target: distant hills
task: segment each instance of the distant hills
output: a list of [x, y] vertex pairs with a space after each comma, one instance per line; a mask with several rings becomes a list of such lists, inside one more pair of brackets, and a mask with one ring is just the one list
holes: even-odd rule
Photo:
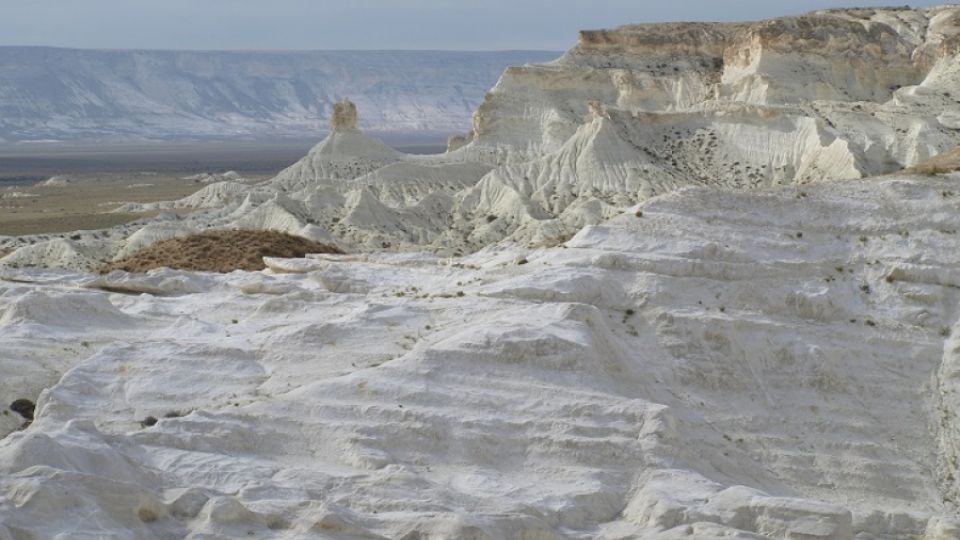
[[337, 100], [348, 96], [363, 111], [360, 128], [372, 133], [435, 134], [459, 133], [470, 129], [472, 113], [507, 66], [551, 60], [561, 53], [544, 51], [463, 52], [429, 51], [191, 51], [87, 50], [35, 47], [0, 47], [0, 142], [47, 140], [207, 140], [321, 137], [327, 130], [329, 113]]

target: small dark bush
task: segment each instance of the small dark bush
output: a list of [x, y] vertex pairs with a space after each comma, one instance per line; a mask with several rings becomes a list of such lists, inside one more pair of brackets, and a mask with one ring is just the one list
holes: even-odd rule
[[35, 403], [28, 399], [21, 398], [14, 401], [9, 407], [10, 410], [17, 413], [28, 421], [32, 421], [34, 419], [35, 409]]

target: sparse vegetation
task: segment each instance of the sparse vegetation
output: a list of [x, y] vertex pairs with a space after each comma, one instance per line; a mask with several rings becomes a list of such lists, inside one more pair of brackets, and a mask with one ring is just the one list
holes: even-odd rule
[[259, 231], [238, 230], [234, 231], [212, 231], [159, 242], [129, 257], [101, 266], [97, 271], [102, 274], [115, 270], [124, 270], [130, 272], [143, 272], [162, 267], [187, 270], [225, 273], [237, 270], [257, 271], [265, 268], [263, 257], [298, 258], [310, 253], [343, 253], [338, 247], [275, 231]]
[[35, 404], [32, 400], [21, 398], [12, 402], [9, 407], [10, 410], [18, 414], [28, 421], [34, 420], [35, 408], [36, 408]]
[[144, 523], [152, 523], [157, 521], [158, 517], [157, 513], [151, 509], [144, 507], [138, 509], [137, 515], [139, 519]]

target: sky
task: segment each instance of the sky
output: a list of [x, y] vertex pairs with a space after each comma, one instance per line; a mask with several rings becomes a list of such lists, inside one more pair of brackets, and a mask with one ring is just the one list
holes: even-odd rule
[[[676, 20], [752, 20], [799, 13], [829, 7], [866, 5], [904, 5], [904, 0], [863, 0], [856, 2], [837, 0], [390, 0], [0, 0], [0, 45], [40, 45], [83, 48], [140, 49], [206, 49], [225, 50], [248, 49], [390, 49], [491, 50], [519, 49], [566, 50], [575, 43], [577, 30], [615, 27], [622, 24]], [[942, 4], [949, 0], [912, 1], [914, 7]]]

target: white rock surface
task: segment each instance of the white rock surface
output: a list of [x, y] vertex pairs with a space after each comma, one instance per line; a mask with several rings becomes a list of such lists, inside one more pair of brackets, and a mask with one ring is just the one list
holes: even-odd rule
[[197, 232], [193, 227], [177, 221], [162, 221], [155, 223], [151, 223], [141, 228], [129, 236], [124, 243], [122, 248], [115, 257], [115, 260], [123, 259], [157, 242], [179, 237], [188, 236]]
[[[10, 412], [0, 422], [0, 537], [221, 538], [693, 538], [960, 539], [960, 392], [960, 236], [960, 174], [880, 176], [957, 146], [960, 135], [949, 123], [958, 110], [960, 7], [924, 10], [844, 10], [752, 24], [638, 26], [582, 34], [580, 44], [556, 63], [509, 69], [476, 115], [473, 135], [445, 156], [405, 156], [360, 133], [345, 102], [332, 135], [276, 178], [222, 198], [224, 184], [210, 184], [189, 216], [164, 215], [111, 230], [51, 238], [0, 238], [9, 275], [0, 285], [0, 374], [3, 397], [37, 399], [37, 419], [27, 428]], [[268, 271], [215, 275], [160, 270], [144, 275], [37, 274], [25, 265], [86, 269], [137, 243], [194, 230], [235, 227], [272, 228], [336, 242], [353, 254], [267, 261]]]
[[39, 196], [38, 194], [30, 193], [19, 191], [8, 191], [4, 193], [0, 193], [0, 199], [13, 199], [34, 198]]
[[[540, 243], [568, 238], [585, 223], [596, 223], [608, 216], [607, 205], [619, 207], [689, 184], [754, 189], [784, 184], [846, 179], [890, 173], [958, 146], [960, 135], [951, 122], [960, 111], [960, 46], [960, 9], [956, 5], [921, 10], [887, 9], [837, 10], [756, 23], [716, 24], [694, 23], [636, 25], [605, 31], [581, 32], [579, 45], [553, 63], [509, 68], [474, 116], [473, 141], [453, 153], [465, 159], [477, 159], [502, 165], [459, 198], [460, 221], [442, 243], [447, 248], [467, 235], [461, 250], [475, 250], [496, 236]], [[488, 214], [513, 216], [496, 231], [476, 231], [479, 219]]]
[[[557, 245], [586, 225], [597, 224], [653, 196], [688, 186], [704, 185], [753, 190], [782, 185], [853, 179], [896, 172], [960, 145], [960, 6], [923, 9], [864, 9], [836, 10], [755, 23], [683, 23], [627, 26], [613, 30], [581, 32], [579, 44], [555, 62], [509, 68], [476, 112], [471, 136], [454, 140], [451, 153], [435, 156], [404, 155], [358, 130], [365, 117], [350, 101], [337, 102], [330, 134], [301, 160], [260, 186], [225, 177], [182, 201], [122, 206], [120, 211], [195, 210], [184, 226], [192, 228], [271, 228], [335, 242], [350, 251], [429, 250], [442, 255], [467, 254], [504, 239], [534, 246]], [[119, 227], [97, 255], [108, 260], [129, 250], [124, 240], [144, 225]], [[35, 239], [0, 239], [0, 250], [12, 251]], [[50, 265], [63, 264], [57, 246], [49, 247]], [[0, 258], [0, 266], [23, 265], [21, 257]]]
[[[662, 196], [603, 224], [587, 227], [561, 247], [535, 250], [504, 244], [462, 259], [385, 254], [316, 257], [314, 263], [270, 261], [280, 272], [199, 275], [163, 271], [142, 277], [106, 276], [99, 285], [124, 294], [96, 289], [82, 275], [21, 281], [0, 289], [0, 367], [3, 396], [38, 399], [37, 420], [23, 431], [13, 416], [0, 417], [0, 537], [235, 538], [957, 538], [957, 342], [960, 275], [960, 200], [953, 177], [895, 177], [791, 187], [756, 193], [696, 188]], [[149, 415], [160, 419], [152, 428], [138, 424]], [[179, 279], [191, 287], [153, 286]]]
[[40, 186], [53, 187], [60, 187], [68, 185], [74, 182], [75, 180], [72, 176], [66, 175], [55, 175], [42, 182], [39, 183]]
[[120, 206], [113, 212], [124, 213], [131, 213], [161, 210], [190, 210], [214, 208], [220, 208], [242, 200], [247, 192], [251, 190], [251, 186], [244, 183], [241, 178], [237, 180], [225, 180], [208, 184], [196, 192], [190, 195], [175, 201], [165, 201], [150, 203], [128, 203]]

